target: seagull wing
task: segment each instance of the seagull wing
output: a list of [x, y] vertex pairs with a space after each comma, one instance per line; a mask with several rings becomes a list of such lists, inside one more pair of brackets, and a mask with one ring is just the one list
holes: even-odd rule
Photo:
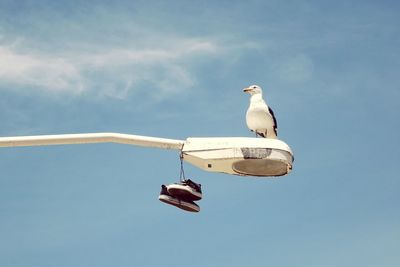
[[277, 134], [277, 129], [278, 125], [277, 127], [277, 122], [276, 118], [272, 109], [268, 106], [269, 113], [270, 113], [273, 119], [274, 124], [274, 128], [273, 126], [276, 136]]

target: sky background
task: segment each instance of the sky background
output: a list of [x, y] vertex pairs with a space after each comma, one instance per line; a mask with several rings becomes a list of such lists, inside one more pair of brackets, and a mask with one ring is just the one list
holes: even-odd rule
[[202, 184], [204, 199], [199, 202], [201, 213], [188, 213], [158, 201], [160, 184], [177, 182], [179, 175], [179, 157], [178, 152], [115, 144], [6, 148], [0, 148], [0, 266], [187, 266], [400, 266], [400, 181], [398, 172], [400, 116], [400, 4], [396, 1], [94, 1], [0, 1], [0, 136], [98, 132], [116, 132], [179, 139], [214, 136], [253, 136], [246, 127], [244, 116], [250, 99], [241, 89], [255, 83], [263, 87], [265, 100], [274, 109], [278, 122], [279, 137], [291, 146], [295, 156], [294, 169], [290, 175], [278, 178], [250, 178], [205, 172], [185, 164], [186, 176]]

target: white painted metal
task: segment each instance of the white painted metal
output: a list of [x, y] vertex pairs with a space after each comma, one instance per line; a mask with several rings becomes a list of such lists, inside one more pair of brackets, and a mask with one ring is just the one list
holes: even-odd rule
[[109, 142], [150, 147], [181, 150], [184, 143], [184, 140], [177, 140], [144, 136], [114, 133], [84, 133], [82, 134], [71, 134], [49, 135], [30, 136], [8, 137], [0, 137], [0, 147], [34, 146], [53, 145], [77, 144], [98, 143], [105, 143]]
[[262, 138], [230, 137], [219, 137], [215, 138], [188, 138], [182, 150], [183, 156], [186, 161], [204, 170], [214, 172], [219, 172], [238, 175], [261, 176], [279, 176], [287, 174], [291, 171], [293, 162], [293, 153], [288, 145], [284, 142], [278, 139]]
[[236, 147], [240, 148], [242, 147], [251, 148], [268, 147], [266, 148], [280, 149], [288, 151], [293, 154], [289, 146], [284, 142], [278, 139], [265, 138], [243, 137], [218, 137], [192, 138], [188, 137], [185, 143], [184, 150], [203, 150], [218, 149]]
[[263, 138], [227, 137], [189, 138], [185, 140], [180, 140], [134, 135], [115, 133], [84, 133], [82, 134], [71, 134], [51, 135], [8, 137], [0, 137], [0, 147], [34, 146], [76, 144], [97, 143], [112, 142], [116, 143], [168, 149], [173, 149], [182, 151], [183, 159], [195, 166], [207, 171], [249, 176], [278, 176], [288, 174], [292, 168], [293, 160], [293, 153], [288, 145], [284, 142], [277, 139]]

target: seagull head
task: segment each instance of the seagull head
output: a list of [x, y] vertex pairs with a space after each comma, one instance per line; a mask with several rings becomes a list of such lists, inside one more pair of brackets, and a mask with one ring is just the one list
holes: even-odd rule
[[262, 88], [257, 85], [252, 85], [248, 87], [243, 89], [243, 91], [250, 94], [250, 95], [261, 94], [262, 94]]

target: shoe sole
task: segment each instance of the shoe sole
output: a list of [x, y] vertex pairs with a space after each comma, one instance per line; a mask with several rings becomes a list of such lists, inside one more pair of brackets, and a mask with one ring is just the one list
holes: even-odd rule
[[190, 203], [176, 198], [165, 195], [160, 195], [159, 198], [159, 200], [167, 204], [169, 204], [177, 207], [183, 210], [191, 212], [198, 212], [200, 211], [200, 207], [193, 203], [193, 204]]
[[202, 193], [197, 192], [193, 190], [191, 190], [189, 186], [185, 186], [177, 184], [172, 184], [168, 186], [167, 187], [168, 193], [175, 197], [191, 201], [198, 201], [202, 199]]

